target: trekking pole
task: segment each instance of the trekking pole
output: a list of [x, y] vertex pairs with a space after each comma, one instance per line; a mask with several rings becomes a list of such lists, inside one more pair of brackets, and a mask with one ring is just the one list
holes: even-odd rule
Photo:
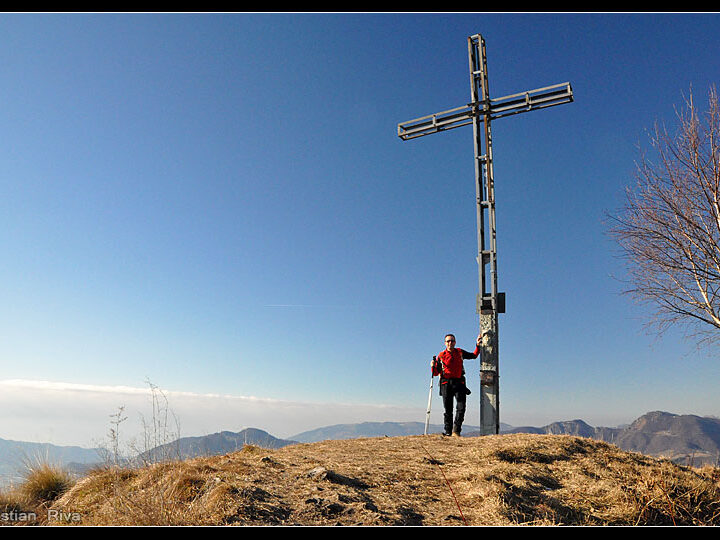
[[[431, 411], [432, 395], [434, 377], [431, 369], [431, 378], [429, 394], [427, 409], [425, 427], [424, 434], [427, 435], [428, 431], [429, 424]], [[436, 356], [433, 356], [433, 366], [436, 361]]]

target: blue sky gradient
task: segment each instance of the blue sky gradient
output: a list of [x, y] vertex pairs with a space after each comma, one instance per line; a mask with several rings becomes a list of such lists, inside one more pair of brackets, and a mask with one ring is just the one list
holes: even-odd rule
[[[173, 391], [317, 403], [409, 407], [406, 420], [424, 420], [431, 357], [442, 349], [444, 333], [455, 332], [460, 347], [472, 349], [478, 326], [475, 304], [477, 280], [473, 152], [470, 126], [404, 143], [397, 136], [397, 123], [466, 104], [470, 97], [466, 38], [478, 32], [486, 39], [491, 96], [495, 97], [570, 81], [576, 102], [493, 122], [500, 290], [507, 293], [507, 313], [500, 318], [501, 421], [520, 426], [582, 417], [593, 425], [618, 425], [651, 410], [720, 415], [717, 352], [697, 349], [677, 331], [658, 339], [642, 331], [646, 310], [621, 295], [623, 267], [604, 220], [621, 205], [649, 130], [657, 120], [674, 125], [674, 112], [691, 89], [701, 104], [720, 77], [720, 16], [713, 14], [5, 14], [0, 17], [0, 247], [0, 363], [3, 380], [32, 380], [84, 385], [142, 387], [147, 380]], [[477, 424], [478, 380], [472, 377], [468, 423]], [[297, 423], [277, 428], [278, 437], [298, 433]], [[117, 402], [107, 400], [108, 416]]]

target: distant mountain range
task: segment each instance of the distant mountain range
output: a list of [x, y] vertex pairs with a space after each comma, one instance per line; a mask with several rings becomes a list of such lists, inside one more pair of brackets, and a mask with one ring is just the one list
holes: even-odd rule
[[[657, 457], [664, 457], [682, 465], [720, 465], [720, 419], [690, 415], [678, 415], [666, 412], [656, 411], [645, 414], [627, 426], [617, 427], [592, 427], [582, 420], [556, 422], [542, 427], [515, 427], [501, 423], [501, 433], [563, 434], [590, 438], [615, 444], [622, 449]], [[424, 434], [424, 424], [419, 422], [396, 423], [392, 422], [369, 423], [342, 424], [320, 428], [295, 435], [291, 439], [300, 442], [315, 442], [327, 439], [344, 439], [362, 437], [415, 435]], [[478, 427], [465, 426], [464, 436], [479, 436]], [[429, 433], [441, 433], [442, 426], [434, 425], [429, 428]]]
[[47, 443], [40, 443], [16, 441], [0, 439], [0, 485], [6, 485], [19, 480], [28, 467], [41, 463], [47, 463], [65, 465], [76, 463], [82, 466], [102, 461], [103, 452], [99, 449], [89, 449], [76, 446], [59, 446]]
[[[683, 465], [720, 465], [720, 418], [680, 415], [655, 410], [642, 416], [627, 426], [613, 428], [591, 426], [582, 420], [557, 422], [541, 427], [515, 427], [501, 423], [501, 433], [563, 434], [590, 438], [612, 443], [624, 450], [637, 452], [656, 457], [663, 457]], [[204, 455], [220, 455], [238, 450], [247, 444], [273, 449], [293, 444], [318, 442], [323, 440], [371, 437], [420, 435], [424, 433], [424, 422], [365, 422], [354, 424], [338, 424], [300, 433], [287, 439], [279, 439], [260, 429], [249, 428], [237, 433], [227, 431], [199, 437], [185, 437], [140, 454], [135, 461], [145, 463], [168, 459], [184, 459]], [[103, 450], [4, 440], [0, 438], [0, 484], [6, 484], [19, 478], [25, 463], [41, 460], [65, 466], [79, 474], [102, 461]], [[478, 436], [478, 427], [466, 426], [464, 437]], [[440, 433], [443, 426], [431, 425], [428, 433]]]
[[[331, 439], [335, 440], [368, 437], [389, 436], [401, 436], [422, 435], [425, 431], [425, 424], [420, 422], [366, 422], [351, 424], [340, 424], [323, 427], [293, 435], [290, 439], [297, 442], [308, 443]], [[480, 427], [465, 425], [463, 431], [466, 436], [476, 436], [479, 432]], [[428, 428], [428, 434], [440, 434], [445, 430], [442, 425], [430, 424]], [[501, 431], [512, 429], [510, 425], [501, 423]]]
[[[363, 422], [363, 423], [331, 425], [300, 433], [289, 438], [302, 443], [317, 442], [330, 439], [335, 440], [370, 437], [419, 435], [424, 434], [425, 424], [420, 422]], [[439, 433], [443, 431], [443, 426], [437, 425], [429, 425], [428, 433]]]
[[263, 448], [274, 449], [293, 444], [297, 444], [297, 441], [279, 439], [260, 429], [249, 428], [237, 433], [226, 431], [205, 436], [185, 437], [157, 447], [142, 453], [138, 456], [140, 462], [154, 462], [166, 459], [187, 459], [199, 456], [220, 455], [240, 450], [246, 444], [258, 446]]
[[614, 444], [624, 450], [637, 452], [651, 456], [667, 458], [678, 464], [689, 465], [720, 465], [720, 419], [712, 417], [703, 417], [692, 415], [679, 415], [655, 410], [642, 416], [629, 425], [619, 428], [593, 427], [581, 420], [552, 423], [541, 428], [527, 427], [514, 427], [505, 432], [512, 433], [568, 434], [601, 440]]
[[[582, 420], [557, 422], [541, 427], [515, 427], [501, 423], [501, 433], [563, 434], [590, 438], [615, 444], [623, 450], [632, 451], [656, 457], [663, 457], [684, 465], [720, 465], [720, 418], [680, 415], [655, 410], [642, 416], [627, 426], [615, 427], [592, 427]], [[342, 424], [324, 427], [294, 435], [289, 439], [300, 442], [315, 442], [327, 439], [343, 439], [363, 437], [419, 435], [424, 433], [424, 424], [420, 422], [397, 423], [393, 422], [368, 422], [356, 424]], [[479, 428], [467, 425], [463, 431], [465, 436], [479, 436]], [[442, 426], [430, 425], [429, 433], [441, 433]]]

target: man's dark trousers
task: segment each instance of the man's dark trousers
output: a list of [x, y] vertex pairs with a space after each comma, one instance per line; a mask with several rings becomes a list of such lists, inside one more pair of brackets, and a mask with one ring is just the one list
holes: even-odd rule
[[[463, 379], [447, 379], [447, 383], [443, 384], [444, 380], [441, 380], [440, 391], [443, 400], [444, 412], [444, 430], [447, 435], [453, 432], [460, 434], [465, 415], [466, 405], [466, 387]], [[454, 400], [458, 402], [453, 420], [453, 410]]]

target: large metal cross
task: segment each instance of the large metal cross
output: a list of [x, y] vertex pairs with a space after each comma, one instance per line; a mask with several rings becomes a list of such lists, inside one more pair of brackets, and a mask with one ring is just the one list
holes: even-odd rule
[[477, 208], [479, 287], [476, 303], [481, 333], [486, 336], [481, 347], [482, 357], [480, 368], [480, 416], [481, 434], [499, 434], [499, 427], [498, 313], [505, 313], [505, 294], [498, 292], [495, 204], [491, 126], [491, 120], [571, 102], [573, 95], [570, 83], [563, 83], [490, 100], [489, 94], [485, 42], [480, 34], [468, 37], [468, 50], [472, 101], [467, 105], [398, 124], [398, 135], [403, 141], [471, 124], [473, 125]]

